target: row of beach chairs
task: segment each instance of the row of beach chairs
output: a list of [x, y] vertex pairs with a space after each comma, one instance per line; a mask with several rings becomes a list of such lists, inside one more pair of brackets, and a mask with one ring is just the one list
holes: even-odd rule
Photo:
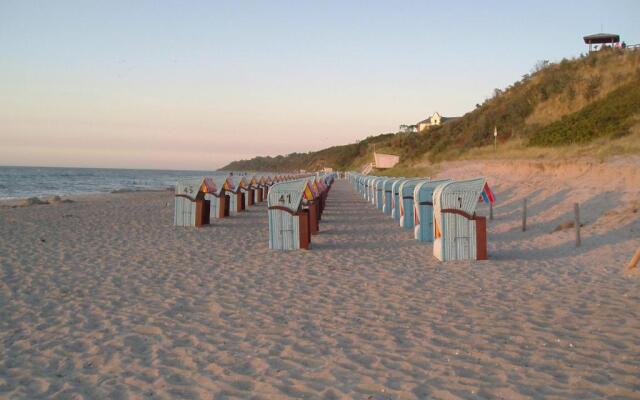
[[269, 249], [283, 250], [310, 249], [312, 236], [318, 234], [320, 230], [319, 225], [328, 194], [335, 179], [336, 173], [318, 174], [275, 184], [268, 193], [269, 237]]
[[212, 219], [219, 219], [228, 217], [244, 211], [250, 206], [267, 200], [269, 188], [282, 182], [290, 181], [298, 178], [298, 176], [290, 175], [258, 175], [242, 176], [224, 175], [177, 181], [175, 192], [175, 202], [174, 225], [199, 227], [210, 224]]
[[495, 199], [484, 177], [466, 180], [414, 178], [369, 176], [350, 171], [347, 176], [354, 189], [373, 205], [396, 221], [405, 229], [413, 229], [415, 239], [422, 242], [433, 243], [433, 255], [441, 261], [458, 260], [484, 260], [488, 259], [487, 248], [486, 218], [476, 214], [476, 208], [479, 201], [493, 203]]
[[213, 218], [225, 218], [244, 211], [249, 207], [267, 200], [269, 227], [269, 248], [282, 250], [311, 249], [311, 236], [319, 233], [319, 223], [324, 210], [327, 196], [335, 177], [334, 172], [302, 175], [262, 175], [236, 176], [232, 175], [208, 177], [178, 181], [175, 190], [175, 202], [174, 225], [179, 226], [200, 227], [210, 224]]

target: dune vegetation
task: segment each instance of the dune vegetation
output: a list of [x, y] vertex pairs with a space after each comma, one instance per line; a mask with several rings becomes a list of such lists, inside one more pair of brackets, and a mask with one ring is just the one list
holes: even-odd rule
[[[640, 119], [640, 50], [607, 49], [554, 63], [541, 61], [535, 65], [532, 71], [505, 89], [495, 89], [493, 95], [460, 118], [418, 133], [390, 133], [369, 137], [356, 143], [332, 147], [318, 151], [273, 157], [261, 157], [233, 162], [223, 168], [237, 170], [312, 170], [324, 167], [331, 167], [338, 170], [358, 169], [372, 160], [374, 145], [377, 150], [400, 155], [401, 163], [396, 167], [383, 173], [409, 176], [427, 174], [435, 170], [440, 161], [462, 159], [554, 159], [572, 157], [592, 157], [603, 159], [620, 154], [639, 153]], [[497, 152], [493, 144], [494, 126], [499, 130]]]

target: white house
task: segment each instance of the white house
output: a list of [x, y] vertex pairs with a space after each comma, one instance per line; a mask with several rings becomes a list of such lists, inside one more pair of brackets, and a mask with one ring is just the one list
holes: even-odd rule
[[418, 132], [417, 131], [417, 126], [415, 125], [409, 125], [403, 124], [399, 126], [399, 132], [406, 133]]
[[441, 116], [437, 111], [433, 115], [424, 120], [417, 123], [417, 132], [421, 132], [433, 126], [438, 126], [444, 123], [452, 121], [457, 119], [460, 117], [445, 117]]
[[437, 112], [436, 111], [433, 115], [421, 121], [416, 124], [419, 132], [423, 131], [428, 128], [432, 126], [437, 126], [441, 124], [443, 119], [441, 115]]

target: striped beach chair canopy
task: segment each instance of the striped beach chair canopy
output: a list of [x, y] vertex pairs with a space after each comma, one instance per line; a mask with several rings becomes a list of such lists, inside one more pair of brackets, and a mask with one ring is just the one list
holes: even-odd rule
[[236, 191], [234, 181], [232, 176], [228, 175], [229, 176], [217, 176], [212, 178], [216, 185], [217, 190], [216, 195], [219, 195], [225, 192], [232, 192]]
[[394, 185], [397, 181], [401, 179], [401, 178], [392, 177], [385, 180], [383, 184], [383, 212], [388, 215], [391, 215], [392, 210], [393, 206], [393, 189]]
[[269, 190], [268, 197], [269, 237], [269, 246], [271, 249], [284, 250], [291, 250], [303, 248], [309, 248], [310, 241], [309, 218], [308, 210], [302, 210], [303, 199], [309, 200], [313, 198], [310, 187], [310, 181], [307, 179], [298, 179], [274, 184]]
[[200, 197], [205, 193], [217, 193], [217, 186], [215, 180], [209, 177], [204, 177], [202, 178], [186, 180], [181, 180], [176, 183], [175, 195], [185, 197], [193, 201]]
[[[214, 178], [204, 177], [199, 179], [181, 180], [176, 183], [175, 194], [174, 225], [179, 226], [200, 226], [202, 219], [198, 222], [196, 221], [199, 215], [196, 211], [197, 207], [196, 203], [204, 203], [199, 206], [204, 207], [206, 194], [218, 193], [217, 185]], [[208, 223], [208, 218], [207, 216], [204, 223]]]
[[378, 209], [382, 209], [383, 204], [384, 182], [389, 178], [385, 177], [379, 177], [375, 179], [374, 184], [374, 188], [375, 192], [374, 194], [374, 198], [372, 202]]
[[455, 260], [477, 260], [477, 243], [476, 220], [475, 212], [479, 198], [485, 183], [485, 178], [447, 182], [435, 188], [433, 195], [434, 229], [434, 256], [442, 261]]
[[414, 212], [413, 208], [414, 202], [414, 190], [416, 185], [429, 179], [427, 178], [419, 178], [417, 179], [410, 179], [402, 181], [399, 188], [399, 194], [398, 198], [399, 202], [399, 213], [400, 219], [399, 223], [401, 227], [408, 229], [412, 228], [414, 225]]
[[255, 189], [258, 185], [258, 177], [255, 175], [250, 175], [246, 177], [247, 187], [247, 189]]
[[305, 178], [306, 183], [305, 192], [304, 190], [303, 200], [309, 201], [313, 201], [317, 196], [317, 192], [315, 188], [314, 189], [315, 178]]
[[291, 181], [276, 183], [270, 188], [268, 196], [268, 207], [277, 207], [280, 209], [285, 209], [292, 213], [296, 213], [300, 207], [303, 199], [308, 182], [306, 179], [300, 179]]
[[438, 186], [452, 181], [449, 179], [441, 179], [439, 180], [434, 180], [422, 181], [415, 185], [413, 196], [414, 196], [414, 236], [416, 240], [426, 242], [433, 242], [433, 192]]
[[248, 186], [247, 178], [243, 176], [236, 182], [235, 191], [236, 193], [240, 191], [241, 190], [247, 190]]
[[314, 197], [315, 198], [316, 198], [320, 195], [319, 180], [314, 178], [310, 180], [310, 184]]
[[407, 178], [399, 178], [393, 182], [391, 192], [392, 190], [391, 197], [391, 215], [395, 220], [399, 221], [400, 217], [399, 211], [400, 193], [400, 187], [403, 182], [407, 180]]

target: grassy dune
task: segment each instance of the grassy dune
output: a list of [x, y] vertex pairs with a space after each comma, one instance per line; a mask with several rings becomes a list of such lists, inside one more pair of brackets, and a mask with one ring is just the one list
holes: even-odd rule
[[[397, 175], [424, 175], [432, 172], [441, 161], [461, 159], [521, 158], [525, 159], [587, 157], [605, 159], [611, 156], [640, 153], [638, 142], [640, 118], [640, 51], [622, 50], [606, 50], [555, 63], [539, 62], [531, 73], [504, 89], [495, 89], [493, 96], [459, 119], [420, 133], [391, 133], [370, 137], [353, 144], [331, 147], [317, 152], [299, 153], [275, 157], [260, 157], [231, 163], [224, 169], [265, 170], [277, 170], [314, 169], [327, 166], [342, 170], [359, 169], [366, 163], [372, 161], [373, 148], [401, 156], [401, 164], [383, 173]], [[493, 128], [498, 127], [498, 152], [493, 149]]]

